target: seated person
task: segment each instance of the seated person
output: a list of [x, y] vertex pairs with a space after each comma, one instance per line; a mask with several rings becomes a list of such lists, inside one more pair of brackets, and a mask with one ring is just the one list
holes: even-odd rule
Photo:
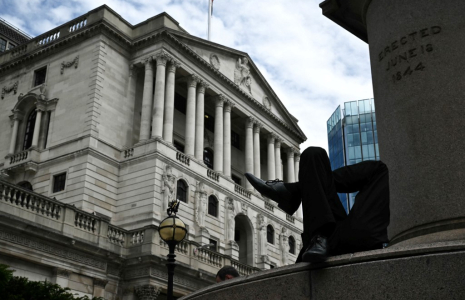
[[237, 270], [232, 266], [223, 266], [218, 272], [216, 276], [216, 281], [217, 283], [240, 276]]
[[[264, 181], [249, 173], [244, 174], [248, 180], [256, 190], [264, 196], [277, 202], [279, 207], [289, 215], [293, 215], [302, 202], [303, 216], [303, 230], [302, 237], [303, 245], [296, 262], [318, 262], [326, 260], [329, 255], [336, 255], [383, 248], [383, 243], [388, 243], [387, 228], [390, 220], [389, 201], [389, 188], [388, 169], [386, 165], [380, 161], [366, 161], [332, 171], [328, 157], [324, 149], [317, 147], [309, 147], [301, 155], [299, 167], [299, 181], [294, 183], [284, 183], [279, 180]], [[352, 193], [357, 192], [353, 207], [347, 216], [337, 193]]]

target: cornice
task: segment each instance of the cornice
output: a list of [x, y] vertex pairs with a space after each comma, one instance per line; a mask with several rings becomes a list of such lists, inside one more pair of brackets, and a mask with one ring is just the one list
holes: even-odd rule
[[295, 130], [265, 107], [265, 106], [243, 90], [237, 85], [196, 53], [189, 47], [176, 38], [168, 29], [164, 29], [141, 38], [135, 41], [131, 41], [128, 37], [120, 32], [105, 20], [102, 21], [92, 26], [88, 27], [62, 38], [59, 38], [55, 41], [30, 52], [24, 54], [0, 66], [0, 74], [9, 70], [13, 70], [21, 66], [25, 63], [38, 59], [44, 55], [48, 55], [54, 52], [72, 42], [76, 41], [78, 38], [94, 36], [99, 33], [109, 33], [115, 42], [119, 43], [130, 51], [140, 47], [145, 44], [150, 43], [154, 43], [160, 40], [166, 39], [172, 41], [181, 49], [199, 62], [211, 72], [227, 84], [244, 98], [255, 104], [255, 106], [261, 110], [261, 113], [267, 115], [286, 129], [295, 136], [304, 141], [306, 140], [306, 137]]

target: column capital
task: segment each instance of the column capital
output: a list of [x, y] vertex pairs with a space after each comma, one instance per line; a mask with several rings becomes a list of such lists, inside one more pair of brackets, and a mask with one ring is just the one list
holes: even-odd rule
[[157, 66], [159, 65], [166, 66], [167, 62], [169, 61], [171, 57], [169, 54], [162, 50], [162, 51], [158, 53], [153, 56], [153, 59], [156, 60], [156, 64]]
[[167, 71], [173, 73], [175, 73], [177, 68], [180, 67], [180, 63], [173, 59], [169, 59], [170, 63], [168, 66]]
[[160, 293], [160, 288], [152, 285], [147, 284], [145, 285], [135, 286], [134, 288], [134, 292], [138, 299], [149, 300], [156, 300], [158, 296]]
[[188, 87], [196, 87], [198, 83], [200, 80], [200, 78], [196, 75], [195, 74], [191, 74], [187, 79]]
[[260, 133], [260, 129], [263, 128], [263, 124], [257, 121], [256, 122], [255, 120], [254, 133]]
[[46, 110], [46, 106], [47, 106], [45, 102], [43, 101], [39, 101], [41, 100], [35, 102], [36, 107], [36, 111], [44, 111]]
[[275, 148], [280, 148], [281, 146], [281, 144], [283, 141], [281, 138], [277, 137], [275, 139]]
[[275, 139], [276, 139], [276, 135], [273, 133], [269, 133], [267, 136], [268, 143], [274, 143]]
[[224, 95], [220, 94], [215, 97], [215, 106], [218, 107], [223, 107], [224, 105], [224, 103], [226, 99]]
[[20, 109], [14, 109], [16, 110], [12, 110], [13, 114], [13, 115], [12, 119], [15, 120], [19, 120], [19, 121], [23, 119], [24, 117], [24, 113], [19, 110]]
[[152, 62], [153, 61], [152, 57], [147, 57], [149, 58], [146, 58], [143, 62], [145, 66], [146, 69], [150, 69], [151, 71], [153, 69]]
[[235, 108], [235, 105], [231, 100], [227, 99], [226, 99], [224, 103], [224, 108], [225, 112], [229, 112], [229, 114], [234, 106]]
[[298, 152], [296, 152], [296, 155], [294, 157], [294, 161], [296, 162], [300, 162], [300, 153]]
[[291, 147], [292, 148], [287, 148], [286, 150], [287, 156], [289, 159], [294, 158], [295, 153], [295, 149]]
[[70, 270], [59, 268], [55, 268], [54, 271], [54, 275], [58, 277], [67, 278], [69, 278], [69, 276], [72, 272]]
[[253, 128], [254, 122], [255, 122], [255, 118], [251, 116], [247, 116], [249, 117], [246, 117], [246, 127], [249, 128]]
[[206, 89], [209, 88], [209, 83], [208, 85], [205, 81], [201, 80], [200, 82], [199, 80], [199, 86], [197, 90], [198, 94], [199, 93], [205, 94]]

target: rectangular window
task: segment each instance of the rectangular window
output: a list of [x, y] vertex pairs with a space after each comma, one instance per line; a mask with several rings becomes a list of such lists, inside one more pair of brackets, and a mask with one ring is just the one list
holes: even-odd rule
[[56, 175], [53, 176], [53, 193], [56, 193], [64, 190], [65, 189], [66, 177], [66, 173], [67, 172]]
[[186, 106], [187, 102], [186, 98], [181, 95], [177, 93], [175, 93], [175, 98], [174, 105], [175, 109], [179, 111], [184, 114], [186, 114]]
[[231, 145], [240, 150], [240, 135], [237, 133], [233, 131], [231, 133]]
[[237, 177], [239, 176], [232, 175], [232, 179], [237, 185], [241, 186], [241, 178]]
[[47, 68], [48, 67], [44, 67], [40, 69], [39, 69], [34, 72], [34, 87], [42, 84], [45, 83]]
[[7, 41], [1, 38], [0, 39], [0, 52], [4, 52], [6, 49]]
[[8, 44], [8, 49], [6, 50], [10, 50], [16, 47], [15, 44], [14, 44], [10, 42]]
[[209, 239], [209, 244], [213, 244], [208, 248], [212, 251], [218, 252], [217, 251], [217, 241], [212, 239]]
[[215, 122], [214, 117], [206, 113], [205, 114], [205, 129], [207, 129], [212, 132], [214, 132], [214, 124]]

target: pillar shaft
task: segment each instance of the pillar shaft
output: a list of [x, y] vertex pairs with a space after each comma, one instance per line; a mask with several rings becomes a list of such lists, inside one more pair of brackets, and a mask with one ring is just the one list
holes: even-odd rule
[[166, 67], [167, 57], [162, 54], [156, 57], [156, 75], [155, 84], [154, 101], [154, 105], [152, 115], [152, 137], [162, 137], [163, 131], [163, 117], [164, 113], [165, 91]]
[[139, 141], [148, 140], [150, 133], [150, 126], [152, 107], [153, 82], [153, 76], [152, 59], [150, 58], [145, 60], [145, 72], [143, 93], [142, 106], [141, 119], [140, 132], [140, 136]]
[[275, 138], [273, 134], [269, 134], [269, 135], [267, 139], [267, 170], [268, 180], [273, 180], [277, 178], [275, 171], [275, 148], [274, 144], [275, 142]]
[[176, 62], [171, 62], [167, 70], [168, 71], [166, 83], [165, 103], [164, 110], [163, 136], [163, 138], [166, 142], [171, 143], [173, 142], [174, 110], [175, 86], [175, 75], [176, 69], [178, 65]]
[[195, 76], [190, 76], [188, 79], [187, 86], [188, 90], [187, 91], [186, 119], [185, 134], [185, 153], [188, 155], [194, 156], [195, 146], [195, 118], [196, 98], [195, 100], [196, 94], [196, 87], [199, 79]]
[[215, 121], [214, 144], [214, 170], [217, 172], [223, 172], [223, 133], [224, 135], [223, 128], [223, 114], [224, 98], [221, 94], [216, 100], [215, 107]]
[[40, 149], [44, 149], [46, 146], [46, 144], [48, 132], [47, 127], [48, 129], [50, 118], [50, 112], [46, 111], [44, 111], [43, 115], [41, 129], [42, 127], [39, 138], [39, 147]]
[[38, 108], [37, 111], [37, 113], [35, 123], [33, 136], [32, 143], [31, 147], [38, 147], [39, 136], [41, 128], [42, 116], [42, 110]]
[[293, 149], [289, 149], [287, 153], [287, 181], [291, 183], [296, 181], [295, 178], [295, 172], [294, 165], [295, 167], [294, 156], [294, 151]]
[[257, 122], [255, 125], [253, 130], [254, 134], [254, 138], [253, 143], [254, 143], [253, 150], [254, 172], [254, 175], [259, 178], [261, 177], [260, 162], [260, 132], [261, 124]]
[[14, 117], [14, 121], [13, 130], [10, 142], [9, 154], [13, 155], [15, 152], [15, 148], [18, 134], [18, 130], [20, 118], [19, 117], [15, 115]]
[[282, 179], [282, 173], [281, 154], [281, 142], [278, 137], [277, 139], [276, 137], [275, 144], [275, 166], [276, 178], [278, 178]]
[[223, 153], [223, 174], [227, 177], [231, 177], [231, 114], [232, 104], [230, 101], [226, 101], [228, 102], [225, 102], [224, 111], [224, 121], [223, 119], [224, 125], [224, 139], [223, 144], [224, 142]]
[[[253, 156], [253, 126], [254, 122], [253, 118], [249, 117], [246, 119], [245, 134], [246, 132], [245, 143], [245, 169], [247, 173], [252, 173], [252, 175], [254, 171]], [[251, 184], [246, 180], [246, 189], [248, 190], [252, 190], [253, 188]]]
[[202, 83], [197, 90], [196, 114], [196, 118], [195, 122], [196, 126], [195, 139], [195, 156], [199, 161], [203, 161], [204, 141], [204, 123], [205, 119], [204, 108], [204, 97], [205, 93], [206, 85]]

